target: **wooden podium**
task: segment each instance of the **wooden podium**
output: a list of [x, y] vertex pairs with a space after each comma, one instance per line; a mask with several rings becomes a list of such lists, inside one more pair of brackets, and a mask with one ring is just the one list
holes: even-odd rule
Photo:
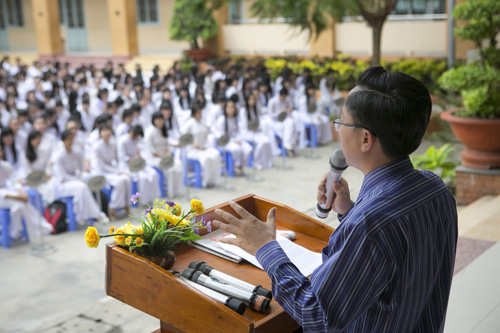
[[[242, 316], [195, 289], [160, 267], [144, 258], [119, 247], [114, 243], [109, 243], [106, 249], [106, 294], [161, 320], [159, 332], [293, 332], [300, 326], [289, 316], [273, 298], [268, 312], [264, 314], [256, 312], [248, 308]], [[296, 234], [296, 243], [315, 252], [320, 252], [327, 243], [333, 229], [287, 206], [253, 195], [249, 195], [233, 200], [264, 222], [271, 207], [277, 207], [276, 222], [278, 229], [293, 230]], [[266, 272], [244, 261], [237, 264], [187, 245], [180, 247], [175, 264], [172, 269], [181, 272], [194, 260], [204, 261], [216, 269], [234, 276], [255, 285], [261, 285], [271, 291], [271, 281]], [[214, 212], [217, 208], [236, 214], [227, 203], [206, 210], [205, 217], [208, 222], [217, 218]]]

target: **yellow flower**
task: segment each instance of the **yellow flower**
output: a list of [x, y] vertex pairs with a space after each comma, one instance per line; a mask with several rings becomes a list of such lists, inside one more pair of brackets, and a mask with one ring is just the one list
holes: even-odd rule
[[191, 202], [191, 207], [194, 212], [196, 212], [196, 214], [200, 215], [204, 214], [204, 208], [202, 202], [198, 200], [194, 199], [192, 199]]
[[[124, 237], [125, 236], [114, 236], [114, 238], [118, 245], [123, 245]], [[115, 233], [116, 235], [120, 234], [124, 234], [124, 231], [121, 229], [117, 229]]]
[[143, 239], [139, 237], [138, 236], [135, 240], [135, 244], [138, 246], [139, 246], [143, 244]]
[[179, 204], [175, 204], [175, 205], [171, 210], [172, 213], [177, 216], [180, 216], [182, 212], [182, 209], [180, 205]]
[[112, 226], [109, 230], [109, 234], [113, 234], [114, 230], [115, 230], [115, 226]]
[[136, 233], [139, 234], [144, 234], [144, 231], [142, 227], [138, 227], [136, 230]]
[[88, 227], [84, 237], [87, 245], [90, 248], [97, 248], [99, 244], [100, 238], [99, 234], [96, 228], [94, 227]]
[[132, 225], [130, 221], [129, 222], [128, 220], [127, 225]]
[[132, 242], [132, 236], [128, 236], [125, 240], [125, 244], [128, 246], [130, 246]]

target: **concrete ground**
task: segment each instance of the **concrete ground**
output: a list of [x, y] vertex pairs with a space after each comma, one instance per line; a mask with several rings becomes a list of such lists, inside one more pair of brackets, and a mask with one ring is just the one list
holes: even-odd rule
[[[37, 244], [35, 239], [30, 244], [15, 242], [10, 250], [0, 249], [0, 293], [3, 299], [0, 314], [0, 332], [150, 332], [160, 327], [158, 320], [105, 295], [104, 287], [105, 277], [105, 238], [97, 249], [88, 248], [84, 241], [85, 228], [81, 227], [78, 231], [46, 236], [45, 242], [54, 246], [57, 252], [44, 257], [30, 256], [30, 249]], [[318, 179], [328, 170], [328, 158], [341, 145], [333, 143], [315, 150], [319, 159], [306, 159], [311, 150], [300, 151], [298, 157], [286, 159], [286, 164], [294, 168], [290, 170], [273, 169], [256, 172], [265, 181], [255, 183], [249, 182], [243, 177], [229, 178], [226, 182], [236, 188], [231, 192], [215, 189], [191, 190], [191, 194], [196, 196], [208, 207], [251, 193], [285, 204], [314, 217]], [[497, 283], [500, 279], [498, 264], [500, 257], [500, 247], [497, 242], [471, 264], [466, 266], [455, 276], [450, 303], [446, 332], [497, 332], [500, 327], [500, 290]], [[363, 174], [353, 168], [348, 168], [343, 176], [349, 182], [352, 199], [356, 197], [362, 184]], [[123, 215], [114, 223], [97, 225], [100, 232], [105, 234], [111, 225], [120, 225], [128, 220]], [[333, 214], [323, 222], [335, 227], [339, 224]], [[184, 206], [188, 205], [187, 199], [174, 199]], [[282, 166], [282, 158], [275, 158], [275, 166]]]

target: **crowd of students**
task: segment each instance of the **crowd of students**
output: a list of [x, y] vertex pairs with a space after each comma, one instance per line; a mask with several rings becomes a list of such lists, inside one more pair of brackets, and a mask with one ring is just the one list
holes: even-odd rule
[[[224, 72], [208, 64], [203, 74], [194, 62], [189, 72], [181, 72], [180, 62], [175, 62], [165, 75], [161, 75], [158, 65], [149, 73], [142, 71], [139, 64], [133, 73], [127, 73], [122, 64], [115, 66], [110, 61], [100, 71], [91, 65], [71, 68], [69, 64], [35, 62], [29, 66], [23, 65], [17, 58], [13, 64], [7, 56], [0, 62], [0, 208], [11, 208], [11, 237], [19, 238], [21, 218], [25, 218], [31, 233], [39, 229], [37, 212], [28, 202], [25, 183], [27, 175], [34, 171], [44, 170], [49, 180], [37, 189], [47, 204], [62, 196], [72, 196], [77, 219], [80, 224], [89, 219], [107, 221], [86, 183], [95, 175], [104, 175], [108, 186], [113, 186], [109, 204], [109, 216], [112, 220], [118, 207], [128, 211], [132, 180], [136, 181], [145, 201], [151, 202], [160, 195], [159, 172], [163, 172], [169, 198], [181, 196], [185, 193], [184, 176], [186, 158], [199, 161], [202, 171], [202, 186], [207, 187], [218, 185], [221, 174], [221, 153], [216, 144], [218, 139], [225, 135], [230, 138], [224, 149], [232, 154], [236, 171], [242, 175], [252, 153], [255, 168], [269, 168], [273, 167], [273, 157], [281, 154], [284, 148], [290, 156], [306, 146], [305, 124], [316, 125], [319, 145], [333, 140], [328, 113], [340, 113], [334, 99], [340, 98], [331, 69], [319, 83], [320, 99], [316, 99], [317, 89], [308, 69], [295, 78], [287, 67], [273, 83], [265, 66], [243, 67], [236, 64]], [[130, 172], [128, 162], [137, 157], [143, 158], [147, 165], [140, 172]], [[157, 171], [162, 158], [170, 156], [174, 159], [173, 166], [163, 171]], [[182, 148], [178, 139], [187, 132], [193, 135], [193, 143]], [[42, 218], [43, 230], [50, 231], [50, 225]]]

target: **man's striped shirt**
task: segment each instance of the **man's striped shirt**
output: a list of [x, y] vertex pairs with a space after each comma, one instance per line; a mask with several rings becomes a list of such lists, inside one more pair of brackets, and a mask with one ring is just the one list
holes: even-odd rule
[[439, 332], [443, 331], [453, 271], [457, 237], [457, 214], [455, 200], [440, 178], [431, 172], [414, 170], [409, 158], [404, 158], [378, 168], [366, 175], [360, 193], [354, 206], [346, 215], [340, 217], [341, 223], [330, 237], [328, 246], [323, 249], [323, 264], [312, 273], [310, 280], [303, 276], [291, 262], [276, 241], [270, 242], [257, 251], [256, 256], [272, 280], [273, 295], [282, 307], [308, 332]]

